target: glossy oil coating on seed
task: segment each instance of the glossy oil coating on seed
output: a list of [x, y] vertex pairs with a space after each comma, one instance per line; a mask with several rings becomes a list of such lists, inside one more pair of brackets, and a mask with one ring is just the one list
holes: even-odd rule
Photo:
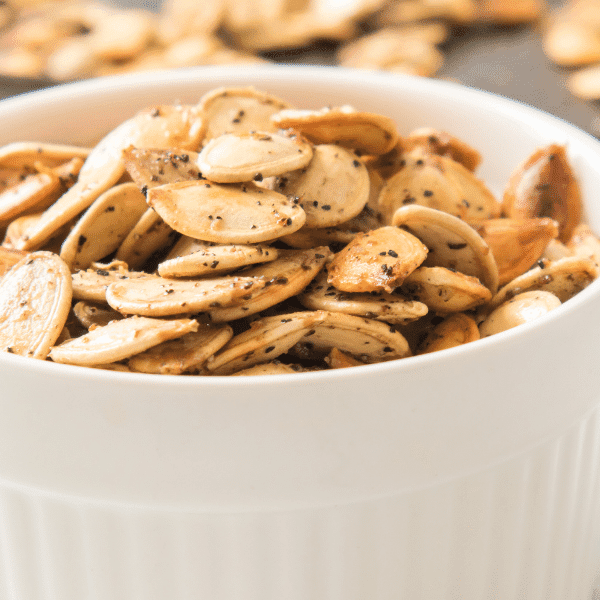
[[[114, 372], [203, 377], [280, 375], [294, 376], [328, 369], [367, 368], [371, 364], [448, 351], [546, 316], [593, 283], [600, 271], [600, 239], [582, 218], [581, 193], [567, 147], [552, 143], [515, 166], [500, 203], [476, 172], [484, 156], [454, 132], [424, 126], [402, 135], [389, 117], [344, 106], [307, 110], [249, 86], [212, 89], [191, 106], [167, 105], [153, 106], [134, 114], [90, 149], [31, 141], [0, 147], [0, 225], [5, 233], [0, 249], [0, 351]], [[395, 36], [387, 33], [369, 43], [400, 52]], [[141, 21], [118, 52], [134, 48], [143, 29]], [[424, 23], [418, 36], [443, 36], [433, 23]], [[262, 31], [259, 20], [245, 34], [248, 43]], [[343, 52], [349, 61], [364, 61], [350, 47]], [[415, 59], [414, 68], [426, 68], [427, 52]], [[88, 48], [80, 48], [82, 60], [89, 56]]]
[[242, 184], [221, 184], [198, 181], [167, 184], [148, 190], [147, 201], [169, 226], [179, 233], [202, 240], [223, 243], [255, 243], [273, 240], [287, 233], [291, 233], [301, 228], [306, 219], [306, 214], [299, 205], [280, 193], [261, 188], [250, 182]]

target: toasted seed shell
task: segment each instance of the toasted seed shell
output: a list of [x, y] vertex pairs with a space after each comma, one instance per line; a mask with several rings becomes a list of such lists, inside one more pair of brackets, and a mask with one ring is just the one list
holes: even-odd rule
[[296, 295], [304, 289], [320, 271], [331, 254], [328, 247], [318, 247], [310, 250], [280, 250], [278, 260], [246, 270], [240, 274], [264, 283], [264, 287], [253, 289], [250, 299], [244, 305], [212, 309], [209, 313], [212, 322], [227, 322], [260, 312]]
[[146, 199], [135, 183], [129, 182], [111, 188], [99, 196], [74, 226], [62, 245], [60, 256], [73, 270], [86, 269], [93, 262], [100, 260], [118, 249], [120, 245], [147, 209]]
[[418, 354], [425, 354], [451, 348], [480, 339], [480, 334], [477, 324], [474, 319], [462, 313], [456, 313], [447, 317], [440, 324], [436, 325], [426, 338], [419, 350]]
[[78, 338], [71, 339], [59, 346], [54, 346], [51, 350], [49, 356], [54, 362], [86, 366], [92, 366], [116, 362], [142, 352], [151, 347], [171, 339], [180, 337], [198, 329], [198, 322], [192, 319], [168, 320], [134, 316], [125, 319], [114, 321], [103, 327], [98, 327]]
[[580, 221], [582, 213], [582, 204], [579, 186], [567, 158], [565, 146], [553, 144], [539, 149], [517, 167], [511, 176], [503, 196], [502, 207], [504, 214], [510, 218], [550, 217], [559, 223], [559, 239], [564, 242], [568, 241], [575, 227]]
[[462, 220], [445, 212], [417, 205], [399, 208], [394, 215], [393, 220], [394, 225], [405, 228], [422, 241], [429, 250], [424, 266], [439, 266], [455, 270], [478, 279], [491, 290], [493, 295], [498, 289], [498, 268], [494, 257], [485, 241], [473, 228]]
[[326, 358], [325, 361], [331, 369], [345, 368], [364, 365], [365, 363], [358, 360], [352, 356], [343, 352], [336, 348], [332, 348], [329, 354]]
[[61, 182], [59, 177], [50, 173], [37, 173], [28, 175], [19, 183], [0, 192], [0, 225], [5, 225], [18, 216], [35, 211], [42, 211], [55, 201], [61, 188]]
[[487, 220], [477, 226], [476, 230], [481, 236], [490, 248], [497, 264], [499, 276], [499, 285], [503, 285], [526, 271], [542, 257], [549, 242], [558, 236], [558, 224], [554, 220], [547, 218], [517, 219], [500, 218]]
[[490, 302], [490, 308], [496, 307], [504, 302], [525, 291], [540, 290], [551, 292], [558, 297], [561, 302], [565, 302], [589, 285], [599, 275], [599, 269], [592, 259], [575, 256], [573, 257], [566, 257], [550, 263], [543, 261], [538, 262], [538, 265], [499, 289]]
[[302, 368], [298, 365], [290, 365], [276, 361], [260, 364], [229, 374], [232, 376], [247, 376], [268, 375], [291, 374], [301, 372]]
[[357, 234], [351, 243], [338, 253], [327, 267], [329, 283], [339, 290], [349, 292], [390, 292], [401, 284], [408, 275], [424, 262], [427, 256], [428, 249], [415, 235], [397, 227], [385, 226], [365, 234], [361, 233]]
[[130, 279], [151, 278], [156, 276], [143, 272], [139, 272], [129, 271], [124, 263], [118, 262], [107, 265], [96, 264], [90, 269], [78, 271], [72, 275], [73, 296], [75, 299], [96, 302], [106, 303], [106, 291], [109, 285], [114, 282]]
[[323, 314], [323, 320], [315, 325], [311, 329], [299, 343], [295, 351], [310, 356], [311, 354], [316, 357], [327, 354], [334, 348], [351, 355], [366, 363], [373, 363], [402, 358], [410, 356], [411, 352], [407, 342], [403, 335], [385, 323], [371, 319], [335, 312], [318, 311]]
[[299, 312], [264, 318], [252, 323], [250, 329], [233, 337], [223, 349], [207, 362], [206, 367], [212, 373], [218, 375], [225, 375], [264, 362], [270, 361], [285, 353], [305, 335], [314, 325], [322, 320], [321, 312]]
[[174, 242], [178, 235], [152, 208], [148, 208], [127, 235], [118, 248], [115, 256], [117, 260], [125, 262], [133, 269], [140, 269], [152, 255], [159, 251], [167, 248]]
[[289, 173], [278, 180], [275, 189], [287, 196], [297, 197], [306, 214], [306, 228], [322, 228], [336, 226], [358, 215], [363, 209], [369, 199], [370, 182], [368, 172], [364, 164], [355, 154], [339, 146], [323, 144], [315, 146], [312, 160], [306, 168]]
[[33, 249], [48, 239], [62, 226], [90, 206], [97, 197], [117, 182], [123, 174], [125, 169], [122, 155], [122, 151], [130, 146], [193, 148], [197, 147], [203, 134], [203, 124], [195, 108], [176, 106], [162, 106], [142, 111], [113, 130], [94, 148], [87, 158], [81, 170], [77, 183], [73, 186], [45, 212], [40, 220], [28, 234], [28, 238], [20, 244], [19, 249]]
[[414, 130], [400, 141], [405, 152], [409, 152], [418, 147], [424, 148], [427, 153], [446, 156], [461, 164], [470, 171], [475, 171], [481, 162], [482, 158], [481, 154], [476, 150], [461, 140], [446, 132], [427, 127]]
[[45, 143], [41, 142], [14, 142], [0, 147], [0, 166], [17, 169], [21, 169], [25, 167], [33, 167], [36, 163], [40, 163], [48, 167], [57, 167], [62, 164], [67, 162], [74, 158], [80, 158], [85, 160], [90, 153], [92, 149], [77, 146]]
[[382, 292], [358, 293], [341, 292], [327, 283], [327, 274], [321, 272], [298, 297], [302, 305], [309, 309], [316, 310], [325, 310], [333, 312], [341, 312], [383, 321], [390, 323], [403, 325], [427, 314], [428, 310], [427, 306], [423, 303], [407, 299], [401, 295]]
[[430, 311], [442, 314], [467, 311], [490, 301], [492, 295], [489, 289], [480, 283], [477, 278], [452, 271], [443, 267], [428, 267], [422, 266], [409, 275], [400, 289], [409, 297], [413, 298], [427, 305]]
[[123, 159], [126, 170], [141, 190], [145, 190], [169, 183], [196, 180], [202, 178], [197, 166], [198, 153], [188, 150], [180, 152], [171, 149], [137, 148], [132, 146], [123, 150]]
[[478, 179], [466, 167], [446, 156], [433, 155], [425, 153], [422, 148], [418, 147], [411, 152], [403, 155], [404, 166], [387, 181], [379, 196], [379, 207], [385, 222], [390, 223], [394, 213], [400, 207], [415, 204], [443, 211], [469, 222], [476, 222], [486, 219], [498, 217], [500, 213], [500, 205], [482, 181]]
[[287, 109], [273, 115], [271, 119], [277, 126], [283, 129], [291, 128], [300, 132], [316, 144], [337, 144], [354, 150], [362, 154], [375, 155], [385, 154], [395, 146], [399, 138], [395, 122], [391, 119], [382, 115], [359, 111], [348, 105], [332, 108], [327, 107], [320, 110], [305, 110]]
[[197, 159], [197, 164], [204, 177], [213, 182], [226, 183], [244, 182], [262, 178], [281, 175], [287, 172], [305, 167], [310, 161], [313, 155], [312, 146], [298, 135], [284, 135], [257, 131], [248, 133], [225, 134], [211, 140], [204, 146]]
[[502, 332], [521, 324], [535, 320], [561, 305], [560, 299], [551, 292], [540, 290], [533, 290], [518, 294], [503, 303], [493, 310], [479, 326], [479, 330], [482, 338]]
[[98, 303], [92, 303], [88, 301], [78, 301], [73, 307], [73, 313], [82, 326], [88, 330], [100, 326], [104, 326], [115, 320], [119, 320], [123, 318], [121, 314], [104, 304]]
[[270, 122], [270, 117], [277, 112], [290, 107], [288, 103], [274, 96], [259, 91], [252, 87], [244, 88], [218, 88], [208, 92], [200, 100], [198, 106], [206, 122], [206, 128], [205, 142], [226, 133], [247, 133], [251, 131], [259, 131], [276, 132], [278, 127]]
[[106, 300], [109, 305], [123, 314], [132, 314], [157, 317], [197, 313], [210, 310], [213, 306], [230, 306], [243, 303], [246, 296], [264, 287], [265, 282], [255, 278], [226, 276], [210, 279], [184, 280], [166, 279], [155, 275], [147, 278], [116, 281], [110, 284], [106, 291]]
[[229, 341], [233, 335], [233, 329], [228, 325], [217, 326], [200, 323], [198, 331], [188, 333], [174, 340], [164, 342], [130, 358], [127, 364], [132, 371], [148, 373], [177, 375], [200, 367]]
[[68, 268], [58, 256], [50, 252], [40, 251], [25, 256], [2, 277], [0, 288], [0, 350], [7, 352], [45, 360], [51, 347], [61, 334], [68, 316], [72, 299], [71, 276]]
[[161, 262], [158, 266], [158, 273], [163, 277], [190, 277], [210, 275], [232, 271], [252, 264], [270, 262], [278, 258], [278, 250], [272, 247], [257, 245], [236, 245], [214, 244], [203, 242], [184, 236], [176, 245], [171, 253], [174, 257]]
[[297, 205], [280, 193], [260, 188], [252, 183], [247, 183], [236, 185], [199, 182], [182, 182], [160, 186], [149, 190], [147, 196], [148, 204], [176, 231], [193, 238], [222, 243], [242, 244], [257, 243], [272, 240], [297, 230], [304, 224], [306, 217], [304, 211]]

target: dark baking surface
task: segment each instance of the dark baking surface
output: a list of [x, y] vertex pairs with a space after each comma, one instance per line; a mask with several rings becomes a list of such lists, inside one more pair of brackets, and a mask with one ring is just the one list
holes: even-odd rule
[[[582, 101], [572, 96], [565, 87], [568, 70], [556, 67], [544, 55], [539, 31], [535, 28], [523, 26], [511, 28], [484, 27], [457, 32], [443, 48], [447, 59], [436, 77], [451, 79], [472, 87], [509, 97], [544, 110], [561, 118], [600, 138], [600, 103]], [[268, 55], [271, 60], [284, 63], [333, 64], [333, 48], [316, 47]], [[52, 83], [45, 81], [0, 77], [0, 99], [42, 88]], [[548, 0], [550, 7], [559, 6], [564, 0]], [[135, 0], [122, 0], [119, 4], [135, 5]]]

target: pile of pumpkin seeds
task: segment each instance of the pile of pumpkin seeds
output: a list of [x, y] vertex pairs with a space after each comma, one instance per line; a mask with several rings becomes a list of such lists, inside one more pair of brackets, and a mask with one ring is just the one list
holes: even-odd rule
[[343, 66], [376, 69], [428, 76], [436, 73], [444, 62], [444, 45], [457, 31], [491, 25], [508, 26], [536, 23], [544, 12], [545, 0], [345, 0], [202, 0], [163, 0], [158, 11], [145, 10], [140, 2], [136, 8], [119, 7], [112, 3], [95, 0], [3, 0], [0, 4], [0, 75], [37, 78], [63, 81], [121, 73], [212, 64], [279, 62], [307, 53], [309, 63], [311, 50], [324, 50], [328, 60]]
[[580, 190], [563, 145], [540, 148], [515, 169], [499, 201], [476, 173], [482, 158], [477, 150], [448, 132], [422, 128], [401, 136], [393, 119], [343, 105], [308, 111], [252, 87], [212, 89], [194, 105], [160, 105], [142, 110], [110, 132], [93, 148], [25, 142], [0, 147], [0, 224], [5, 234], [0, 250], [0, 349], [5, 352], [60, 363], [120, 371], [204, 376], [290, 373], [340, 368], [401, 359], [469, 343], [547, 314], [587, 286], [599, 275], [600, 241], [583, 222]]

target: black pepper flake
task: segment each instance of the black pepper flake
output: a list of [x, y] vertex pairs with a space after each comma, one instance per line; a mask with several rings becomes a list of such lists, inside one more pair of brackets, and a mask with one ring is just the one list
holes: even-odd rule
[[315, 253], [314, 257], [318, 259], [326, 258], [325, 257], [325, 256], [319, 253]]
[[387, 254], [387, 252], [385, 251], [383, 251], [378, 254], [381, 256], [386, 256]]
[[419, 166], [420, 166], [424, 165], [424, 161], [422, 159], [418, 159], [416, 162], [416, 165]]
[[359, 161], [355, 159], [354, 161], [353, 159], [353, 166], [357, 168], [360, 166], [360, 162]]
[[109, 276], [109, 271], [102, 269], [98, 269], [97, 271], [96, 269], [96, 274], [102, 276]]
[[10, 346], [9, 345], [6, 349], [6, 352], [10, 353], [14, 353], [14, 349]]
[[291, 218], [288, 218], [286, 221], [286, 226], [291, 226], [293, 222]]
[[537, 261], [537, 265], [540, 269], [544, 269], [546, 268], [546, 264], [544, 260], [542, 259], [541, 259]]
[[468, 245], [467, 244], [466, 242], [456, 243], [448, 242], [447, 244], [450, 250], [459, 250], [464, 248]]
[[171, 294], [175, 292], [175, 290], [173, 289], [166, 289], [165, 292], [165, 294]]
[[220, 261], [216, 260], [212, 262], [210, 266], [211, 269], [215, 269], [219, 263], [219, 262]]
[[424, 190], [423, 194], [425, 197], [429, 197], [433, 196], [433, 191], [429, 190]]
[[114, 212], [115, 210], [115, 206], [110, 206], [105, 209], [105, 212]]
[[263, 181], [263, 175], [261, 173], [257, 173], [254, 177], [254, 181], [260, 182]]
[[148, 186], [144, 185], [141, 189], [141, 193], [146, 196], [148, 191]]
[[266, 348], [264, 352], [266, 353], [264, 354], [272, 352], [275, 348], [275, 346], [270, 346]]
[[462, 199], [462, 203], [466, 208], [470, 208], [470, 204], [466, 199]]
[[159, 180], [159, 177], [157, 175], [153, 174], [151, 177], [151, 181], [155, 182]]
[[80, 235], [78, 239], [78, 246], [80, 247], [84, 245], [86, 243], [87, 239], [84, 235]]
[[385, 346], [382, 351], [388, 353], [393, 352], [393, 348], [389, 347], [390, 346]]
[[155, 107], [151, 113], [152, 118], [153, 117], [157, 117], [161, 114], [159, 109]]
[[397, 252], [394, 252], [396, 251], [390, 249], [389, 251], [388, 249], [388, 255], [392, 257], [397, 258], [398, 256]]
[[322, 205], [321, 209], [327, 211], [331, 210], [331, 205]]

